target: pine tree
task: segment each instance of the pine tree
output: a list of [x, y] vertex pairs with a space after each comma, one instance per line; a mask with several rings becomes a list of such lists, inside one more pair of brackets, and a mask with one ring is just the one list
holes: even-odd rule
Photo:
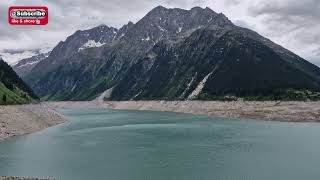
[[2, 99], [5, 104], [7, 100], [7, 99], [6, 95], [3, 95]]

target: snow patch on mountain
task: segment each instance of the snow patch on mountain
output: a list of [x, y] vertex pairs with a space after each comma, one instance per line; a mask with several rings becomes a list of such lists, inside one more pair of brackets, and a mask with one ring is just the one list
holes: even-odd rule
[[39, 54], [43, 54], [47, 57], [48, 57], [50, 53], [53, 48], [49, 47], [45, 47], [47, 48], [43, 48], [39, 50]]
[[78, 51], [81, 51], [88, 48], [99, 47], [103, 46], [104, 44], [105, 46], [105, 43], [97, 42], [93, 40], [88, 40], [85, 44], [80, 47]]
[[143, 38], [140, 40], [145, 41], [149, 41], [151, 38], [148, 36], [147, 38]]
[[158, 25], [158, 28], [163, 32], [167, 31], [162, 27]]
[[27, 66], [33, 65], [38, 63], [41, 61], [39, 60], [40, 61], [35, 61], [26, 63], [19, 66], [16, 68], [21, 68]]

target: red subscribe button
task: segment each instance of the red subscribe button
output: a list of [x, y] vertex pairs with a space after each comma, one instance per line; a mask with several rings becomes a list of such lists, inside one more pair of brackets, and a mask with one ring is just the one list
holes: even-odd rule
[[11, 6], [13, 7], [9, 7], [8, 14], [8, 20], [9, 24], [14, 25], [44, 25], [48, 24], [48, 8], [43, 6]]

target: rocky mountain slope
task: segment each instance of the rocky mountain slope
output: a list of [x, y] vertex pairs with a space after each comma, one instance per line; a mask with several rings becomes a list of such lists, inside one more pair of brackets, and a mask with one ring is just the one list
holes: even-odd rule
[[0, 60], [0, 105], [7, 104], [20, 104], [32, 102], [37, 100], [38, 98], [32, 91], [19, 77], [8, 64], [1, 59]]
[[316, 66], [299, 57], [293, 53], [252, 31], [248, 29], [235, 26], [225, 15], [217, 13], [208, 8], [195, 7], [190, 10], [177, 9], [168, 9], [160, 6], [155, 8], [135, 24], [131, 22], [119, 29], [105, 26], [101, 26], [85, 31], [78, 31], [55, 47], [49, 57], [37, 64], [25, 79], [38, 94], [45, 99], [64, 100], [88, 100], [93, 99], [108, 90], [106, 99], [118, 100], [165, 99], [169, 100], [178, 99], [234, 99], [240, 97], [251, 99], [319, 99], [320, 83], [320, 69]]

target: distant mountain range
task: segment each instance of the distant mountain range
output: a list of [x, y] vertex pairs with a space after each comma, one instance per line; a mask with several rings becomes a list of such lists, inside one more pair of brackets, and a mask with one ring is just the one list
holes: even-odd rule
[[41, 61], [47, 58], [51, 52], [50, 50], [49, 52], [39, 53], [29, 58], [26, 58], [19, 61], [14, 65], [12, 66], [14, 70], [20, 77], [24, 77], [28, 75], [33, 68]]
[[8, 64], [1, 59], [0, 60], [0, 105], [7, 104], [22, 104], [27, 103], [34, 102], [38, 101], [38, 98], [32, 91], [19, 77]]
[[217, 13], [208, 8], [195, 7], [190, 10], [176, 9], [170, 9], [160, 6], [155, 8], [135, 24], [130, 22], [119, 29], [102, 25], [89, 30], [78, 31], [56, 46], [48, 57], [40, 56], [41, 61], [31, 60], [29, 64], [36, 62], [34, 66], [25, 71], [18, 70], [23, 64], [15, 66], [16, 70], [38, 95], [47, 100], [92, 100], [103, 94], [108, 100], [159, 100], [214, 99], [231, 100], [240, 98], [260, 100], [293, 100], [320, 99], [320, 69], [316, 66], [251, 30], [234, 25], [224, 14]]
[[52, 48], [48, 47], [44, 47], [40, 49], [6, 49], [0, 50], [0, 58], [7, 62], [11, 65], [15, 65], [21, 60], [33, 57], [34, 56], [36, 56], [40, 54], [45, 54], [52, 50]]

